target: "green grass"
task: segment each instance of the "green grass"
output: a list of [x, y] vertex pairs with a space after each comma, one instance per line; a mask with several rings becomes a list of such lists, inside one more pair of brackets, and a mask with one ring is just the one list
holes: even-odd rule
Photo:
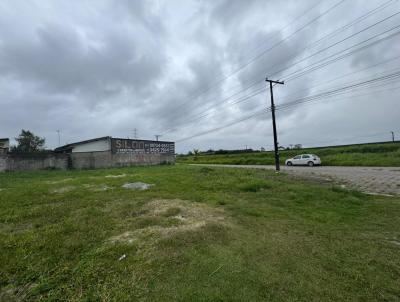
[[[312, 148], [297, 150], [284, 150], [280, 151], [280, 161], [283, 165], [285, 160], [299, 154], [306, 153], [316, 154], [321, 157], [322, 165], [333, 166], [400, 166], [400, 141], [393, 143], [369, 144], [357, 145], [353, 145], [338, 147]], [[181, 163], [216, 164], [227, 164], [256, 165], [254, 164], [270, 165], [274, 164], [274, 153], [269, 151], [267, 152], [261, 152], [234, 154], [203, 155], [193, 156], [178, 156], [177, 161]]]
[[[270, 171], [198, 167], [180, 165], [158, 167], [81, 171], [52, 171], [0, 174], [0, 301], [260, 301], [398, 301], [400, 297], [400, 198], [371, 196], [330, 185], [323, 185], [282, 175], [276, 175]], [[133, 191], [121, 188], [122, 183], [140, 181], [156, 185], [145, 191]], [[110, 174], [122, 176], [113, 178], [104, 177]], [[106, 184], [109, 190], [101, 190]]]

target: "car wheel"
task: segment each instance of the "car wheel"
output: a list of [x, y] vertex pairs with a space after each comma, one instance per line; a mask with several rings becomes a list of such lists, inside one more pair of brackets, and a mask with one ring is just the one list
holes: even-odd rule
[[313, 165], [314, 167], [314, 162], [310, 161], [308, 162], [308, 166], [312, 167]]
[[292, 162], [288, 161], [290, 162], [287, 162], [287, 166], [292, 166]]

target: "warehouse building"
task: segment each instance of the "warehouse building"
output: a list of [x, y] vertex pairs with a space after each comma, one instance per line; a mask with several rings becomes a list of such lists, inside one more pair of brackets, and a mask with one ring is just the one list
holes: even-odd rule
[[107, 136], [78, 142], [66, 145], [55, 149], [56, 153], [69, 154], [68, 163], [68, 168], [84, 169], [91, 168], [98, 168], [117, 167], [139, 165], [148, 165], [171, 164], [175, 162], [175, 144], [172, 142], [132, 139], [114, 138]]

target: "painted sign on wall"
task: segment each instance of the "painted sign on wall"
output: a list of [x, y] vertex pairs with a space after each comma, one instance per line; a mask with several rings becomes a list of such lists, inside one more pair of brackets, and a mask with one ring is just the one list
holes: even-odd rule
[[153, 141], [142, 140], [128, 139], [122, 139], [112, 138], [112, 151], [115, 153], [140, 153], [155, 154], [159, 153], [166, 154], [175, 154], [175, 145], [173, 142]]

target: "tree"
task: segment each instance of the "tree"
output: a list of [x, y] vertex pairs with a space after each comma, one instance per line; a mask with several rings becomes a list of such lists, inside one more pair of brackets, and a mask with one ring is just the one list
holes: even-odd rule
[[15, 138], [18, 144], [14, 148], [13, 146], [12, 151], [19, 152], [38, 152], [42, 151], [45, 143], [45, 139], [35, 135], [31, 132], [27, 130], [22, 129], [21, 133], [20, 134], [17, 138]]
[[200, 155], [200, 150], [198, 149], [193, 149], [194, 159], [192, 160], [197, 160], [199, 153]]

